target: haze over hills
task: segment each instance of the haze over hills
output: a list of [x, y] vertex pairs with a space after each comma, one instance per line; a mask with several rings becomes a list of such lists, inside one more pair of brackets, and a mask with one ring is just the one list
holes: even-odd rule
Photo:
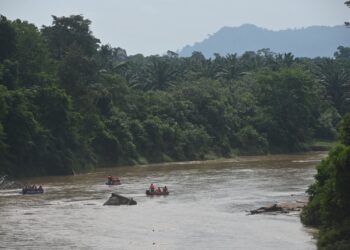
[[296, 56], [301, 57], [327, 57], [332, 56], [338, 46], [350, 47], [350, 30], [342, 25], [332, 27], [326, 26], [314, 26], [298, 29], [290, 29], [277, 31], [273, 31], [250, 24], [246, 24], [239, 27], [224, 27], [212, 35], [200, 42], [196, 42], [193, 46], [188, 45], [179, 51], [179, 55], [184, 57], [191, 56], [193, 51], [200, 51], [207, 57], [211, 57], [215, 52], [224, 55], [231, 53], [236, 53], [240, 55], [246, 51], [256, 51], [265, 48], [269, 48], [272, 52], [285, 53], [290, 52]]

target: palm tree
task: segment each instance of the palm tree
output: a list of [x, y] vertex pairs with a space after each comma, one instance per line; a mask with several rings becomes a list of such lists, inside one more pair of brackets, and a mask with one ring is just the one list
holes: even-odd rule
[[319, 70], [318, 74], [320, 82], [326, 87], [329, 97], [338, 111], [342, 114], [349, 110], [350, 98], [350, 75], [346, 71], [342, 65], [333, 59], [325, 59], [319, 66], [318, 64]]
[[283, 54], [278, 54], [276, 58], [276, 61], [278, 65], [288, 67], [292, 66], [293, 62], [294, 64], [295, 59], [292, 53], [285, 53]]
[[217, 71], [216, 77], [219, 79], [232, 80], [238, 79], [241, 74], [242, 73], [240, 64], [238, 59], [237, 54], [229, 54], [224, 58], [223, 62]]
[[164, 90], [171, 86], [173, 86], [175, 82], [177, 75], [177, 71], [174, 66], [174, 65], [170, 63], [170, 61], [163, 57], [162, 57], [155, 56], [151, 57], [149, 62], [146, 66], [145, 72], [144, 87], [145, 89], [150, 90], [156, 90], [154, 89], [160, 90]]
[[197, 51], [193, 52], [191, 57], [187, 58], [186, 57], [185, 64], [186, 66], [184, 71], [185, 73], [185, 78], [188, 80], [196, 80], [200, 78], [214, 78], [216, 73], [215, 70], [215, 64], [216, 66], [215, 60], [207, 59], [204, 56], [201, 52]]

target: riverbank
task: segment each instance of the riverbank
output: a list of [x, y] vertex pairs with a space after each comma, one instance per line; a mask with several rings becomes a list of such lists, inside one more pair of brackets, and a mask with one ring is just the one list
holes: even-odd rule
[[317, 167], [316, 182], [309, 187], [308, 192], [310, 196], [309, 202], [303, 211], [301, 215], [302, 222], [306, 225], [315, 226], [320, 229], [317, 245], [319, 249], [331, 249], [337, 250], [350, 249], [350, 187], [350, 114], [348, 114], [342, 123], [340, 133], [340, 143], [330, 151], [329, 156]]
[[[332, 141], [316, 141], [308, 147], [309, 151], [293, 152], [288, 152], [284, 153], [278, 152], [273, 152], [266, 154], [254, 154], [242, 153], [238, 154], [237, 152], [231, 154], [226, 157], [220, 156], [213, 153], [213, 152], [206, 155], [201, 159], [188, 160], [184, 161], [177, 161], [168, 156], [163, 154], [156, 160], [148, 160], [142, 157], [137, 160], [127, 162], [115, 163], [106, 163], [98, 165], [93, 165], [81, 166], [77, 169], [72, 168], [70, 172], [52, 175], [50, 176], [60, 175], [58, 176], [70, 175], [83, 174], [91, 171], [95, 169], [108, 168], [115, 167], [138, 166], [145, 166], [164, 165], [162, 166], [177, 164], [185, 165], [198, 164], [208, 164], [219, 161], [229, 163], [234, 162], [238, 159], [246, 157], [262, 157], [262, 158], [271, 156], [286, 155], [304, 154], [308, 152], [328, 152], [332, 146], [336, 145], [336, 142]], [[49, 175], [40, 172], [30, 171], [28, 167], [25, 173], [15, 175], [4, 174], [0, 175], [1, 176], [6, 175], [10, 178], [20, 178], [40, 176], [47, 176]]]
[[[289, 157], [298, 163], [299, 157], [310, 153], [310, 154], [314, 155], [313, 153], [322, 157], [320, 158], [326, 158], [328, 151], [321, 151], [313, 151], [296, 153], [280, 154], [267, 154], [263, 155], [241, 156], [235, 156], [231, 158], [221, 158], [206, 160], [180, 161], [175, 161], [156, 163], [148, 163], [129, 165], [111, 165], [98, 167], [89, 171], [79, 172], [75, 173], [75, 172], [71, 175], [58, 175], [61, 176], [72, 176], [84, 174], [88, 173], [92, 171], [98, 171], [111, 168], [113, 169], [137, 167], [159, 167], [161, 168], [178, 166], [184, 168], [194, 166], [209, 166], [213, 164], [222, 166], [229, 165], [233, 163], [243, 164], [246, 162], [257, 162], [261, 161], [266, 162], [272, 162], [278, 160], [282, 160], [287, 157]], [[0, 183], [0, 190], [2, 186], [4, 189], [6, 186], [11, 187], [12, 184], [18, 187], [22, 185], [21, 180], [26, 180], [31, 178], [29, 177], [41, 177], [39, 176], [30, 176], [19, 178], [15, 178], [4, 174], [1, 178], [7, 180], [7, 182]], [[315, 162], [320, 162], [319, 158], [311, 157], [302, 161], [302, 163]]]
[[337, 141], [314, 141], [316, 142], [312, 143], [310, 147], [311, 151], [330, 151], [337, 143]]

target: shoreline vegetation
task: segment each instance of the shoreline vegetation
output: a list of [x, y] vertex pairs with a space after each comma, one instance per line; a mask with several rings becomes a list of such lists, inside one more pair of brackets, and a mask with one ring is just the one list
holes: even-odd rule
[[194, 52], [191, 57], [180, 57], [172, 50], [160, 56], [127, 55], [125, 50], [101, 43], [90, 31], [91, 21], [80, 15], [74, 15], [67, 17], [52, 16], [52, 25], [39, 27], [22, 20], [9, 20], [2, 15], [0, 19], [1, 40], [0, 47], [0, 174], [16, 177], [72, 174], [85, 172], [102, 165], [130, 165], [148, 163], [226, 158], [235, 155], [253, 155], [302, 152], [310, 149], [315, 141], [333, 141], [337, 136], [337, 125], [344, 114], [349, 111], [350, 48], [338, 47], [333, 58], [296, 58], [290, 53], [278, 54], [266, 49], [248, 51], [241, 55], [234, 54], [222, 55], [216, 54], [211, 58], [205, 58], [201, 52]]
[[335, 140], [333, 141], [317, 141], [313, 142], [310, 146], [310, 150], [313, 151], [330, 151], [337, 143], [337, 141]]
[[[249, 155], [235, 155], [231, 157], [227, 158], [217, 158], [200, 160], [176, 161], [161, 162], [149, 163], [143, 163], [132, 165], [110, 165], [98, 166], [97, 170], [98, 169], [110, 168], [121, 167], [125, 167], [125, 168], [133, 166], [147, 167], [164, 166], [164, 167], [171, 166], [187, 166], [200, 165], [202, 166], [214, 164], [228, 164], [240, 162], [246, 162], [246, 157], [255, 157], [254, 161], [264, 160], [265, 162], [267, 157], [282, 155], [296, 155], [296, 153], [286, 153], [284, 154], [271, 154]], [[0, 189], [7, 189], [22, 188], [23, 184], [19, 180], [18, 178], [6, 175], [0, 175]], [[298, 153], [302, 154], [313, 151], [318, 152], [323, 152], [325, 153], [329, 151], [327, 147], [322, 147], [321, 150], [315, 150], [300, 152]], [[76, 175], [88, 173], [88, 172], [77, 173], [72, 174]], [[333, 145], [335, 142], [326, 142], [329, 143]], [[71, 174], [67, 174], [68, 177]], [[273, 159], [270, 160], [273, 161]]]
[[302, 154], [309, 152], [329, 152], [336, 143], [332, 141], [333, 142], [324, 142], [311, 145], [308, 150], [296, 152], [269, 153], [255, 154], [233, 154], [226, 157], [220, 157], [212, 155], [211, 156], [207, 156], [202, 159], [191, 160], [181, 161], [175, 161], [168, 158], [169, 161], [155, 162], [139, 162], [132, 165], [101, 165], [97, 168], [110, 168], [118, 167], [141, 166], [156, 166], [179, 165], [197, 165], [195, 164], [202, 165], [210, 164], [213, 162], [228, 163], [235, 162], [239, 159], [243, 157], [248, 157], [252, 156], [259, 157], [265, 157], [279, 155], [294, 155], [298, 153]]
[[350, 249], [350, 112], [343, 119], [340, 125], [340, 134], [339, 139], [340, 143], [333, 147], [327, 158], [322, 161], [317, 167], [317, 173], [315, 177], [315, 183], [309, 187], [308, 191], [309, 197], [309, 202], [304, 208], [301, 214], [301, 221], [306, 225], [320, 229], [317, 235], [317, 247], [321, 250], [345, 250]]

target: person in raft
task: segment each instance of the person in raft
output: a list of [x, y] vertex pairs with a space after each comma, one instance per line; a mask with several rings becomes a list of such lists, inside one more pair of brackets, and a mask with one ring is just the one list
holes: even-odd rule
[[150, 192], [154, 192], [155, 191], [155, 187], [153, 183], [151, 184], [149, 190], [150, 188]]
[[160, 187], [158, 187], [156, 191], [156, 193], [161, 193], [162, 192]]
[[107, 178], [108, 180], [108, 184], [111, 184], [113, 181], [113, 179], [111, 175], [110, 174]]
[[165, 193], [168, 192], [168, 189], [165, 185], [163, 188], [163, 192]]

